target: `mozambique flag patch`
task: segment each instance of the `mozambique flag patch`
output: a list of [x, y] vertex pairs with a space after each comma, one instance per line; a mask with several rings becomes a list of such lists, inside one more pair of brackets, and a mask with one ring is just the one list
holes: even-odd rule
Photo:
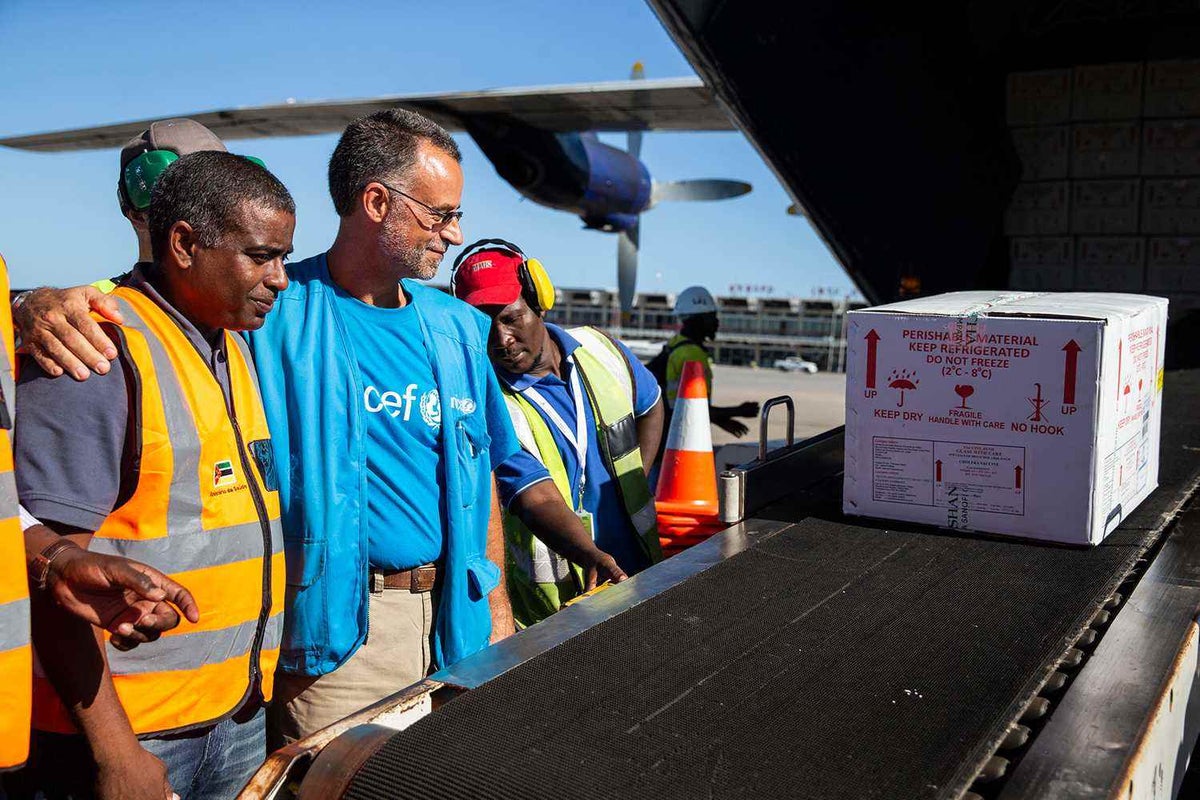
[[233, 464], [231, 460], [226, 459], [216, 462], [214, 469], [213, 484], [214, 488], [218, 488], [235, 484], [237, 480]]

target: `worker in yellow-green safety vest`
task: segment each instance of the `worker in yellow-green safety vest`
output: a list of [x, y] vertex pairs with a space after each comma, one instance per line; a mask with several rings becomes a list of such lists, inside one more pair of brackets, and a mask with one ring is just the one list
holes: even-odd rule
[[556, 292], [545, 270], [536, 259], [528, 259], [517, 245], [501, 240], [483, 240], [465, 248], [455, 263], [451, 284], [453, 295], [488, 314], [493, 320], [488, 346], [522, 450], [495, 470], [504, 507], [508, 587], [515, 619], [522, 628], [551, 615], [565, 602], [604, 579], [618, 581], [661, 560], [654, 502], [643, 467], [656, 451], [662, 431], [662, 402], [656, 381], [626, 348], [593, 327], [566, 329], [544, 322]]
[[[713, 390], [712, 356], [704, 343], [715, 338], [719, 327], [718, 306], [711, 293], [702, 286], [691, 286], [680, 292], [674, 306], [674, 314], [680, 321], [680, 331], [663, 346], [662, 351], [646, 365], [663, 389], [666, 415], [665, 425], [669, 426], [684, 366], [689, 360], [702, 363], [710, 401], [709, 414], [712, 423], [739, 438], [747, 433], [748, 427], [735, 417], [755, 418], [759, 412], [759, 404], [753, 401], [734, 406], [712, 406]], [[661, 444], [654, 461], [655, 467], [663, 456]]]

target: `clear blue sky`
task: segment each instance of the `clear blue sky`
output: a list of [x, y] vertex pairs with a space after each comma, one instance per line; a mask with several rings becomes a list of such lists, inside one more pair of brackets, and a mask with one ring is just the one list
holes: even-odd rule
[[[602, 3], [525, 0], [440, 3], [259, 0], [255, 2], [56, 2], [52, 0], [0, 0], [0, 42], [4, 43], [4, 79], [0, 83], [0, 135], [13, 135], [283, 101], [456, 91], [622, 79], [640, 58], [649, 77], [686, 76], [694, 72], [642, 0], [612, 0]], [[656, 179], [729, 178], [750, 181], [755, 190], [746, 197], [715, 203], [663, 204], [643, 217], [639, 289], [674, 291], [697, 282], [723, 294], [733, 282], [772, 285], [775, 295], [809, 295], [815, 286], [852, 290], [850, 281], [805, 219], [785, 215], [789, 197], [740, 133], [647, 134], [641, 156]], [[34, 154], [0, 148], [0, 250], [8, 261], [14, 286], [76, 284], [125, 270], [136, 256], [134, 237], [115, 202], [116, 151]], [[575, 217], [525, 201], [501, 179], [467, 135], [461, 135], [466, 176], [464, 229], [468, 240], [496, 235], [516, 241], [544, 261], [559, 286], [615, 286], [616, 237], [583, 229]], [[328, 248], [337, 227], [325, 184], [325, 164], [337, 138], [331, 135], [231, 142], [231, 150], [259, 155], [291, 190], [298, 204], [296, 255], [303, 258]], [[604, 139], [623, 146], [623, 135]]]

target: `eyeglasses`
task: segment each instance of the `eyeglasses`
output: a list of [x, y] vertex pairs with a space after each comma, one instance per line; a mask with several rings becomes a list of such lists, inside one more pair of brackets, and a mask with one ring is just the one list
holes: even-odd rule
[[374, 181], [379, 183], [389, 190], [406, 198], [426, 210], [429, 214], [438, 220], [429, 227], [433, 231], [440, 231], [454, 222], [461, 220], [464, 213], [461, 209], [457, 209], [449, 211], [443, 211], [435, 208], [398, 189], [391, 186], [382, 181]]

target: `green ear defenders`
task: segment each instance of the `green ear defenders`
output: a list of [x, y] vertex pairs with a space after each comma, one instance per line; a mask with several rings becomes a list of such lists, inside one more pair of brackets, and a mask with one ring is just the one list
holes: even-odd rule
[[[152, 189], [165, 170], [180, 157], [177, 153], [166, 150], [150, 150], [141, 154], [127, 164], [121, 175], [121, 179], [118, 183], [118, 192], [122, 201], [134, 210], [143, 211], [149, 207]], [[253, 156], [241, 156], [263, 168], [266, 164], [260, 159]]]
[[455, 277], [462, 262], [471, 255], [492, 245], [496, 245], [513, 252], [523, 258], [523, 263], [517, 268], [517, 274], [525, 300], [534, 312], [540, 314], [552, 309], [555, 302], [555, 289], [547, 272], [539, 260], [529, 257], [515, 244], [502, 239], [483, 239], [466, 246], [453, 263], [450, 279], [450, 294], [454, 294]]

